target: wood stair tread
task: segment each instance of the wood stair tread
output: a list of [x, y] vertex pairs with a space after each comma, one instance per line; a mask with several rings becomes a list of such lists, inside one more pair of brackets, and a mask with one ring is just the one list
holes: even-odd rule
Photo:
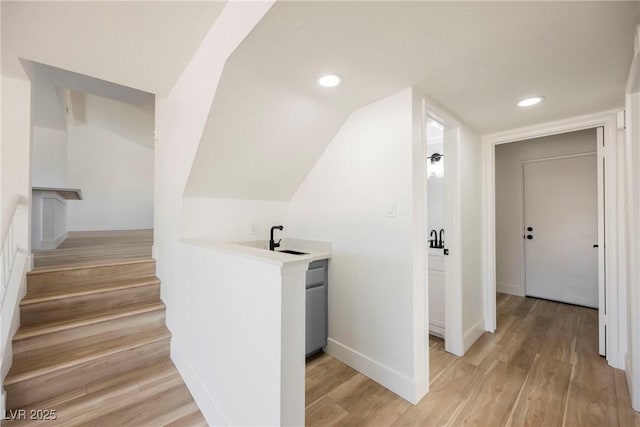
[[157, 383], [152, 387], [140, 390], [140, 393], [128, 399], [122, 399], [119, 403], [114, 405], [108, 413], [93, 418], [88, 422], [92, 425], [109, 426], [162, 426], [174, 421], [191, 412], [197, 407], [190, 393], [177, 372], [175, 377], [168, 378]]
[[121, 337], [101, 341], [95, 337], [90, 337], [41, 348], [25, 351], [20, 356], [14, 363], [5, 380], [5, 386], [70, 367], [77, 366], [97, 359], [160, 341], [169, 339], [171, 335], [166, 326]]
[[[135, 233], [133, 245], [128, 232], [96, 233], [68, 239], [59, 250], [36, 253], [36, 269], [27, 274], [27, 293], [20, 304], [20, 327], [13, 338], [13, 365], [4, 380], [8, 408], [26, 411], [48, 409], [57, 411], [57, 420], [1, 420], [2, 426], [114, 426], [207, 425], [183, 380], [170, 358], [170, 333], [165, 324], [166, 307], [160, 298], [160, 281], [156, 276], [156, 262], [151, 256], [151, 241], [149, 233]], [[93, 250], [86, 251], [88, 237]]]
[[166, 425], [165, 427], [208, 427], [208, 424], [201, 413], [199, 409], [185, 416]]
[[119, 261], [100, 262], [100, 261], [94, 263], [78, 265], [73, 264], [60, 266], [40, 268], [35, 269], [27, 274], [28, 277], [55, 272], [59, 272], [73, 270], [80, 270], [90, 268], [107, 267], [136, 264], [150, 262], [155, 262], [155, 259], [148, 257], [142, 257], [134, 259], [130, 259]]
[[144, 276], [142, 277], [101, 281], [95, 281], [93, 282], [88, 280], [82, 283], [63, 286], [52, 286], [46, 290], [27, 292], [27, 294], [23, 299], [20, 304], [22, 306], [72, 297], [95, 294], [100, 293], [145, 286], [156, 285], [161, 281], [155, 276]]
[[[23, 408], [27, 411], [31, 409], [55, 409], [57, 413], [57, 420], [53, 421], [29, 422], [16, 420], [6, 423], [9, 426], [62, 425], [67, 425], [87, 422], [91, 418], [97, 417], [130, 405], [138, 401], [140, 397], [153, 398], [154, 389], [159, 390], [165, 390], [168, 382], [171, 388], [180, 379], [180, 375], [171, 361], [169, 359], [145, 368], [117, 376], [96, 386], [89, 387], [79, 394], [56, 397], [29, 405]], [[140, 392], [144, 392], [143, 396], [139, 396]]]
[[112, 309], [102, 312], [92, 313], [88, 315], [80, 316], [71, 319], [54, 322], [48, 322], [20, 327], [14, 336], [13, 340], [17, 341], [75, 328], [104, 322], [112, 320], [158, 310], [164, 310], [165, 306], [163, 302], [159, 301], [154, 303], [125, 306], [117, 309]]

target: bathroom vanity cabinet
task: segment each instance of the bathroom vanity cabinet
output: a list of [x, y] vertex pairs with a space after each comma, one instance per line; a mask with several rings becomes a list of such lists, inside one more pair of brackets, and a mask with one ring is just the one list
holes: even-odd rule
[[[430, 253], [429, 258], [428, 281], [429, 279], [429, 323], [428, 327], [429, 333], [440, 337], [444, 337], [445, 331], [445, 280], [444, 255], [440, 253]], [[436, 250], [429, 251], [436, 252]]]
[[326, 346], [328, 329], [327, 324], [328, 271], [327, 273], [328, 261], [326, 259], [315, 261], [310, 263], [309, 268], [306, 274], [306, 355], [308, 356], [321, 350]]

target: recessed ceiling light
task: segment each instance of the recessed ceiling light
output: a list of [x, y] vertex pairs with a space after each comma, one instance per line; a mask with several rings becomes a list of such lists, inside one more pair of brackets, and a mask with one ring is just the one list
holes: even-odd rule
[[532, 97], [524, 99], [520, 101], [519, 101], [517, 105], [521, 107], [526, 107], [538, 104], [544, 100], [544, 97], [540, 96], [534, 96], [536, 97]]
[[333, 73], [335, 74], [328, 74], [323, 76], [319, 78], [318, 83], [320, 85], [327, 88], [339, 86], [342, 82], [343, 80], [341, 76], [337, 74]]

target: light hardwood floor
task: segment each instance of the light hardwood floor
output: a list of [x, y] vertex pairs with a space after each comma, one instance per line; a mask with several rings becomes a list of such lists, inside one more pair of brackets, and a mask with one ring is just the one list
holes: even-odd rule
[[597, 341], [598, 337], [597, 310], [541, 300], [497, 294], [498, 328], [495, 334], [485, 333], [464, 356], [459, 358], [444, 351], [444, 341], [430, 336], [430, 392], [415, 407], [378, 384], [326, 354], [321, 354], [308, 362], [306, 370], [306, 426], [360, 425], [383, 426], [459, 426], [464, 425], [487, 426], [640, 426], [640, 414], [631, 409], [624, 372], [610, 367], [598, 353]]
[[128, 230], [124, 231], [102, 231], [70, 232], [68, 238], [57, 248], [53, 250], [34, 251], [34, 269], [41, 269], [53, 267], [76, 266], [92, 265], [97, 263], [114, 262], [128, 260], [144, 259], [151, 257], [151, 249], [153, 242], [153, 230]]

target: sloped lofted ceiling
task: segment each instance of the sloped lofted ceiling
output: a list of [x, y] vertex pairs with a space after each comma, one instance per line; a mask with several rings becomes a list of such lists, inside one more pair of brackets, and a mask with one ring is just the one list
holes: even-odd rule
[[67, 130], [69, 123], [76, 125], [88, 123], [150, 148], [153, 148], [153, 139], [155, 106], [155, 96], [149, 93], [53, 67], [28, 61], [23, 61], [31, 76], [33, 105], [32, 118], [32, 125], [36, 126], [61, 130]]
[[[634, 27], [639, 21], [639, 2], [277, 2], [227, 62], [186, 188], [185, 195], [253, 199], [289, 200], [349, 113], [353, 110], [413, 85], [482, 134], [620, 107], [624, 101], [624, 86], [632, 57]], [[343, 86], [326, 91], [315, 84], [318, 76], [333, 71], [345, 77]], [[528, 109], [518, 109], [515, 102], [531, 95], [545, 95], [545, 103]]]
[[223, 1], [106, 1], [102, 2], [54, 1], [2, 1], [0, 6], [2, 18], [2, 75], [18, 78], [25, 77], [19, 61], [20, 58], [60, 68], [144, 91], [162, 95], [168, 94], [203, 39], [227, 3]]

